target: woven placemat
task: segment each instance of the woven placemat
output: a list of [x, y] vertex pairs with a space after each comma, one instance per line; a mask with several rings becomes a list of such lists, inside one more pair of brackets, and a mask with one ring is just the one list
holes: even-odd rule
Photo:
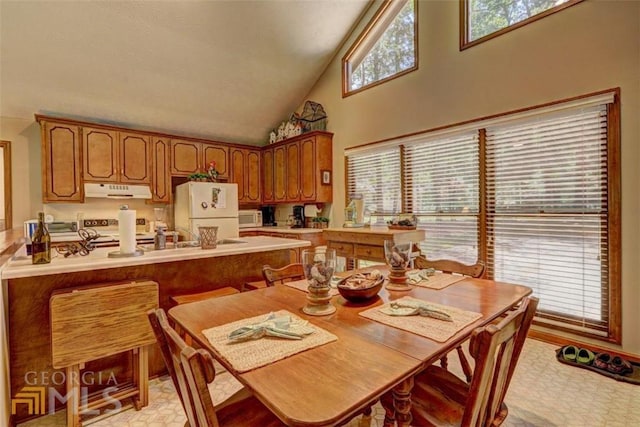
[[431, 339], [438, 342], [445, 342], [462, 329], [482, 317], [481, 313], [467, 311], [406, 296], [393, 302], [412, 301], [428, 304], [438, 310], [449, 314], [452, 318], [454, 322], [450, 322], [428, 317], [418, 315], [408, 316], [392, 316], [384, 314], [380, 310], [390, 306], [390, 303], [375, 307], [359, 313], [363, 317]]
[[[305, 278], [301, 280], [285, 282], [283, 284], [290, 287], [303, 291], [308, 293], [308, 282]], [[329, 291], [329, 296], [334, 296], [339, 294], [339, 292], [337, 288], [331, 288]]]
[[435, 274], [425, 279], [423, 279], [418, 282], [409, 281], [408, 283], [412, 285], [438, 290], [443, 289], [453, 284], [466, 279], [466, 276], [448, 274], [446, 273], [435, 273]]
[[291, 316], [290, 332], [301, 332], [303, 323], [305, 329], [310, 327], [315, 331], [300, 340], [292, 340], [267, 336], [259, 339], [241, 342], [231, 343], [227, 340], [229, 333], [241, 327], [265, 321], [269, 313], [237, 321], [202, 331], [204, 335], [219, 354], [231, 364], [237, 372], [244, 372], [264, 366], [303, 351], [337, 340], [336, 336], [312, 324], [285, 310], [276, 311], [275, 316]]

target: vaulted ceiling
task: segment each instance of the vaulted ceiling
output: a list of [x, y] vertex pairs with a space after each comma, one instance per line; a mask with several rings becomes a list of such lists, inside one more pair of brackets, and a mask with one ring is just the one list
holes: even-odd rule
[[368, 4], [368, 0], [161, 1], [21, 1], [1, 0], [0, 5], [0, 116], [32, 119], [35, 112], [53, 114], [199, 137], [260, 145], [266, 142], [268, 133], [305, 101], [306, 96]]

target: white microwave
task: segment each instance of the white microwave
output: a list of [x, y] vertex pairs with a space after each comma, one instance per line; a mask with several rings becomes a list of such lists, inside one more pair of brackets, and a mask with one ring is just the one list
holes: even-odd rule
[[262, 212], [258, 210], [240, 210], [238, 215], [239, 221], [239, 228], [262, 227]]

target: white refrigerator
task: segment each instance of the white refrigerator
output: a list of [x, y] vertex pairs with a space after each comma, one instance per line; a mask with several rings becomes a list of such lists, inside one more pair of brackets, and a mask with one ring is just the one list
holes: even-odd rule
[[[185, 240], [193, 240], [195, 236], [199, 236], [198, 226], [218, 226], [217, 241], [227, 238], [239, 238], [238, 205], [238, 194], [237, 183], [187, 182], [176, 187], [174, 206], [175, 229], [182, 235]], [[186, 234], [187, 229], [192, 235]]]

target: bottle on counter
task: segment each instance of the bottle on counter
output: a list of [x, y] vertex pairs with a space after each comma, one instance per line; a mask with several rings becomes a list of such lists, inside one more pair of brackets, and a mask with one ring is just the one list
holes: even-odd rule
[[166, 236], [164, 233], [164, 229], [163, 227], [159, 227], [158, 226], [156, 235], [154, 237], [154, 249], [157, 250], [162, 250], [166, 248]]
[[51, 240], [50, 235], [45, 225], [44, 214], [43, 212], [38, 212], [38, 224], [31, 238], [32, 242], [31, 244], [32, 260], [32, 264], [45, 264], [51, 262], [50, 244]]

